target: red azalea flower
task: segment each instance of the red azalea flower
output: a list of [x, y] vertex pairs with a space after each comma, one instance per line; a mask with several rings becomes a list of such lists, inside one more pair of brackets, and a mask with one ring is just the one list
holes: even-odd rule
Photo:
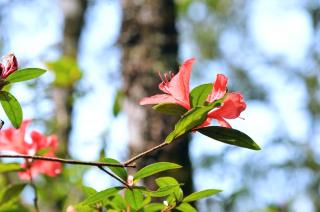
[[[196, 128], [201, 128], [210, 125], [212, 119], [216, 119], [222, 127], [232, 128], [231, 125], [224, 119], [234, 119], [239, 117], [241, 112], [246, 109], [246, 104], [244, 101], [243, 97], [240, 93], [234, 92], [230, 92], [232, 93], [228, 93], [221, 106], [214, 109], [208, 113], [207, 119], [203, 124]], [[222, 74], [218, 74], [211, 93], [206, 100], [210, 103], [214, 101], [222, 98], [226, 95], [227, 89], [227, 84], [228, 78]]]
[[[31, 141], [29, 142], [25, 140], [25, 132], [27, 127], [32, 121], [28, 120], [24, 121], [19, 129], [10, 128], [5, 130], [0, 131], [0, 150], [11, 151], [21, 154], [36, 155], [39, 151], [44, 150], [43, 156], [55, 157], [54, 153], [57, 148], [57, 137], [53, 135], [46, 137], [41, 133], [34, 130], [30, 132]], [[30, 178], [35, 176], [40, 173], [50, 176], [55, 176], [61, 173], [61, 165], [59, 162], [55, 162], [35, 160], [35, 161], [27, 159], [26, 162], [21, 165], [26, 170], [22, 172], [19, 172], [19, 177], [23, 180], [30, 180]]]
[[6, 78], [12, 73], [18, 69], [18, 63], [16, 58], [14, 54], [13, 53], [9, 53], [8, 55], [4, 57], [4, 60], [5, 64], [4, 66], [1, 62], [0, 65], [0, 75], [2, 79], [4, 79]]
[[241, 112], [245, 110], [246, 108], [246, 104], [244, 101], [243, 97], [240, 93], [234, 92], [227, 94], [226, 98], [223, 102], [221, 106], [216, 109], [213, 110], [208, 113], [208, 118], [215, 119], [219, 122], [220, 125], [224, 127], [231, 128], [231, 125], [224, 119], [234, 119], [239, 117]]
[[159, 94], [149, 97], [144, 98], [140, 101], [140, 105], [152, 104], [165, 103], [174, 103], [178, 104], [182, 106], [188, 110], [190, 109], [189, 92], [189, 85], [190, 77], [192, 69], [192, 64], [194, 63], [195, 59], [192, 58], [185, 61], [181, 66], [178, 73], [176, 75], [166, 74], [164, 76], [164, 80], [161, 76], [162, 81], [159, 85], [159, 89], [166, 94]]
[[[140, 101], [140, 105], [150, 104], [169, 103], [174, 103], [178, 104], [182, 106], [188, 110], [190, 110], [189, 89], [189, 84], [192, 67], [193, 62], [196, 60], [192, 58], [185, 61], [182, 65], [177, 75], [170, 75], [164, 74], [164, 80], [161, 76], [162, 81], [159, 85], [159, 89], [163, 91], [166, 94], [160, 94], [149, 97], [145, 97]], [[227, 94], [227, 85], [228, 79], [225, 75], [221, 74], [217, 74], [216, 80], [213, 84], [213, 88], [211, 93], [208, 96], [206, 102], [211, 103], [224, 97], [227, 95], [222, 104], [218, 107], [209, 112], [206, 121], [194, 129], [198, 129], [210, 125], [211, 119], [216, 119], [221, 126], [231, 128], [231, 125], [224, 119], [234, 119], [239, 117], [241, 112], [246, 109], [246, 104], [243, 99], [242, 95], [239, 93], [231, 93]]]

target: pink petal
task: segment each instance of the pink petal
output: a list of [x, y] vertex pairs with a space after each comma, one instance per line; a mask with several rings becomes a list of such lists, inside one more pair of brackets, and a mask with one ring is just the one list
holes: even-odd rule
[[232, 128], [230, 124], [224, 119], [221, 117], [216, 117], [217, 120], [222, 127], [231, 128]]
[[189, 96], [189, 87], [190, 77], [192, 69], [192, 66], [196, 59], [192, 58], [185, 61], [181, 66], [178, 73], [173, 77], [169, 83], [169, 85], [168, 90], [173, 97], [188, 106], [186, 109], [190, 109]]
[[230, 93], [224, 101], [222, 106], [219, 108], [210, 112], [209, 112], [208, 116], [211, 117], [215, 117], [220, 116], [229, 119], [234, 119], [239, 117], [241, 112], [246, 109], [246, 104], [243, 99], [243, 97], [240, 93], [232, 92], [234, 93]]
[[227, 90], [227, 85], [228, 79], [225, 75], [221, 74], [217, 74], [215, 83], [214, 83], [212, 92], [211, 93], [208, 97], [207, 100], [208, 102], [212, 102], [216, 100], [221, 99], [225, 94]]
[[158, 94], [153, 96], [148, 97], [144, 97], [144, 98], [140, 100], [139, 104], [142, 105], [151, 104], [168, 103], [175, 103], [178, 101], [170, 95], [166, 94]]

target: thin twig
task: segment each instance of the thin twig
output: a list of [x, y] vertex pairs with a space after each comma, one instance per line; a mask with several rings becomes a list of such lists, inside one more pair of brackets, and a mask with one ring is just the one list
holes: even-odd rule
[[20, 158], [37, 160], [41, 160], [57, 162], [69, 164], [85, 165], [94, 166], [103, 166], [122, 167], [136, 167], [133, 165], [116, 164], [112, 163], [96, 162], [83, 161], [67, 159], [58, 158], [41, 156], [22, 155], [1, 154], [0, 154], [0, 158]]
[[139, 154], [128, 160], [123, 163], [124, 166], [128, 166], [129, 165], [135, 161], [149, 153], [150, 153], [165, 146], [169, 144], [169, 143], [164, 142], [146, 151]]
[[[38, 202], [38, 193], [37, 188], [33, 181], [32, 173], [30, 170], [29, 174], [30, 178], [30, 183], [29, 183], [32, 188], [33, 188], [34, 192], [34, 197], [33, 201], [35, 210], [36, 212], [40, 212]], [[28, 164], [28, 161], [25, 162]]]
[[122, 179], [116, 175], [111, 172], [110, 172], [102, 167], [103, 166], [98, 166], [99, 170], [100, 169], [115, 179], [124, 185], [128, 188], [130, 188], [130, 186]]

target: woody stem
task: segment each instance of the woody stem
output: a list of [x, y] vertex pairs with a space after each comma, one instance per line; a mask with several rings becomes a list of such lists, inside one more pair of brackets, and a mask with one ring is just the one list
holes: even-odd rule
[[20, 158], [36, 160], [40, 160], [56, 162], [64, 163], [69, 164], [84, 165], [93, 166], [97, 166], [97, 167], [101, 166], [120, 167], [135, 167], [134, 165], [116, 164], [112, 163], [96, 162], [83, 161], [68, 159], [57, 158], [53, 157], [37, 156], [26, 155], [18, 154], [20, 155], [4, 154], [0, 154], [0, 158]]
[[129, 165], [135, 161], [146, 155], [163, 147], [169, 144], [169, 143], [164, 142], [152, 148], [137, 155], [128, 160], [123, 163], [124, 166], [128, 166]]

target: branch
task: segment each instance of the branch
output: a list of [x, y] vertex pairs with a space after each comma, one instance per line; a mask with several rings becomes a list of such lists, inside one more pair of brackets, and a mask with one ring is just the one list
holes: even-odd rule
[[1, 154], [0, 154], [0, 158], [22, 158], [27, 159], [40, 160], [57, 162], [69, 164], [85, 165], [92, 166], [96, 166], [100, 167], [104, 166], [119, 167], [135, 167], [134, 165], [122, 164], [107, 163], [101, 162], [95, 162], [83, 161], [67, 159], [58, 158], [41, 156], [22, 155]]
[[146, 151], [139, 154], [128, 160], [123, 163], [124, 166], [128, 166], [129, 165], [135, 161], [139, 159], [147, 154], [148, 154], [165, 146], [169, 144], [169, 143], [164, 142]]
[[130, 188], [130, 186], [122, 179], [112, 173], [105, 169], [101, 166], [98, 166], [99, 170], [100, 169], [115, 179], [124, 185], [128, 188]]

